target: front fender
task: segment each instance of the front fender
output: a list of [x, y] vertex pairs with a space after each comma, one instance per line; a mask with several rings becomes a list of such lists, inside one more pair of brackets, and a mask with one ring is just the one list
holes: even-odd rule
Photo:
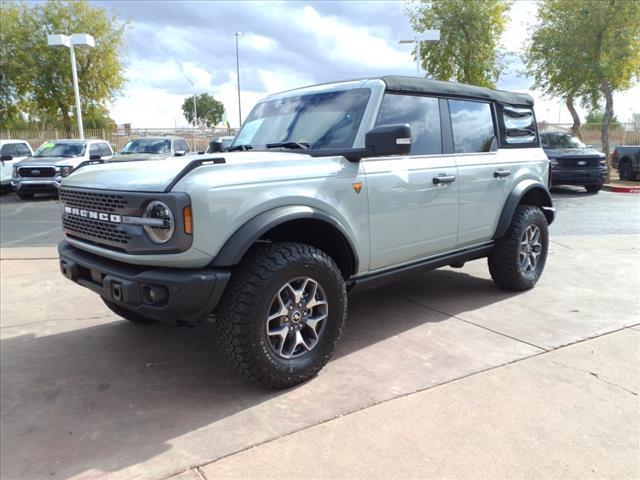
[[531, 204], [541, 207], [547, 219], [547, 223], [551, 224], [555, 217], [555, 212], [551, 195], [547, 187], [542, 183], [536, 180], [530, 179], [525, 179], [517, 184], [508, 196], [504, 206], [493, 238], [496, 239], [502, 238], [506, 233], [511, 223], [517, 207], [525, 200], [532, 202]]

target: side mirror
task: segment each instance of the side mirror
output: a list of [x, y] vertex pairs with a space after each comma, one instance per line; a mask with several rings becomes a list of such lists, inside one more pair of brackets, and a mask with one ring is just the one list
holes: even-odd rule
[[209, 145], [209, 152], [207, 153], [212, 153], [223, 152], [224, 148], [222, 142], [218, 141], [211, 141]]
[[101, 160], [101, 158], [102, 158], [100, 154], [91, 154], [89, 158], [89, 160]]
[[365, 148], [371, 150], [371, 156], [409, 155], [411, 150], [411, 130], [409, 124], [392, 124], [388, 125], [382, 125], [374, 128], [368, 131], [365, 136]]
[[187, 151], [182, 150], [178, 150], [174, 152], [174, 156], [178, 157], [185, 156], [186, 152]]
[[1, 161], [8, 161], [13, 160], [13, 156], [12, 155], [4, 154], [6, 155], [2, 155], [0, 158]]

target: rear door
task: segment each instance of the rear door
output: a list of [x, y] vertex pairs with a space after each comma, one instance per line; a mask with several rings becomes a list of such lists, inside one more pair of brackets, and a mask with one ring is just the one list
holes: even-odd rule
[[453, 155], [443, 155], [441, 102], [436, 98], [426, 96], [386, 93], [383, 99], [376, 125], [407, 123], [412, 127], [412, 148], [409, 156], [370, 158], [363, 160], [363, 167], [367, 177], [370, 218], [371, 270], [377, 270], [415, 261], [452, 249], [456, 242], [458, 226], [458, 193], [457, 170]]
[[513, 170], [514, 166], [508, 162], [508, 157], [499, 154], [497, 131], [493, 104], [488, 102], [454, 99], [449, 99], [447, 103], [450, 115], [453, 146], [459, 174], [460, 203], [459, 232], [457, 244], [458, 248], [481, 243], [491, 240], [507, 197], [512, 188]]

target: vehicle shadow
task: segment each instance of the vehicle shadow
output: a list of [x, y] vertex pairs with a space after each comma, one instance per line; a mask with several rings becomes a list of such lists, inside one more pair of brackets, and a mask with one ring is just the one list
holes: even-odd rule
[[[189, 447], [190, 454], [202, 451], [229, 454], [265, 439], [269, 432], [278, 432], [277, 421], [290, 422], [291, 431], [339, 414], [334, 404], [346, 393], [331, 383], [338, 373], [330, 371], [298, 388], [275, 392], [259, 389], [231, 372], [214, 348], [212, 325], [205, 325], [194, 328], [167, 327], [162, 325], [140, 326], [117, 320], [109, 323], [47, 335], [26, 334], [2, 339], [0, 345], [2, 380], [1, 398], [2, 448], [2, 478], [67, 478], [89, 472], [112, 472], [144, 462], [166, 451], [187, 434], [196, 439]], [[499, 290], [491, 281], [448, 269], [418, 275], [411, 279], [354, 295], [350, 299], [350, 317], [333, 361], [339, 364], [346, 357], [419, 326], [449, 319], [447, 315], [406, 300], [411, 297], [452, 299], [452, 314], [504, 300], [514, 294]], [[388, 369], [399, 369], [392, 356]], [[304, 413], [318, 409], [318, 418]], [[213, 438], [219, 443], [215, 446], [206, 443]], [[384, 382], [384, 377], [366, 381]], [[296, 405], [305, 405], [302, 411]]]
[[558, 195], [564, 197], [570, 198], [587, 197], [598, 195], [599, 192], [590, 192], [586, 191], [583, 187], [573, 186], [552, 186], [550, 190], [551, 194]]

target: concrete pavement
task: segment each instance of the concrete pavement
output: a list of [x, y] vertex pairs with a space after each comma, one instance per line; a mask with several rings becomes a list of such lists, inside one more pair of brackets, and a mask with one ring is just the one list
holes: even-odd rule
[[[0, 315], [1, 422], [0, 475], [3, 479], [32, 478], [165, 478], [220, 459], [249, 448], [369, 407], [421, 391], [447, 391], [451, 381], [469, 376], [504, 375], [492, 378], [492, 388], [473, 384], [457, 396], [452, 393], [433, 401], [420, 399], [420, 408], [401, 408], [401, 414], [423, 426], [424, 439], [448, 422], [459, 436], [439, 441], [440, 454], [449, 450], [453, 463], [457, 444], [467, 436], [479, 439], [463, 453], [493, 459], [491, 451], [508, 449], [512, 458], [533, 457], [541, 446], [514, 436], [515, 446], [500, 438], [521, 430], [533, 438], [545, 438], [545, 428], [571, 431], [575, 448], [566, 447], [566, 463], [578, 463], [580, 446], [592, 448], [579, 423], [594, 412], [613, 421], [601, 428], [617, 441], [596, 443], [613, 458], [629, 436], [619, 429], [622, 417], [631, 429], [639, 415], [622, 404], [616, 412], [617, 398], [599, 397], [567, 417], [552, 409], [572, 410], [594, 394], [577, 395], [584, 380], [572, 360], [563, 360], [569, 370], [556, 374], [544, 363], [516, 388], [520, 375], [512, 363], [536, 356], [535, 361], [561, 352], [544, 352], [639, 324], [640, 240], [638, 236], [553, 236], [547, 268], [537, 288], [519, 295], [498, 290], [489, 279], [485, 261], [471, 262], [461, 270], [443, 269], [350, 298], [350, 318], [335, 357], [316, 379], [286, 392], [264, 392], [231, 374], [214, 352], [210, 326], [191, 329], [132, 325], [111, 314], [96, 296], [60, 277], [53, 249], [5, 249], [1, 251]], [[382, 472], [384, 459], [407, 465], [427, 451], [420, 443], [400, 457], [384, 457], [384, 450], [394, 451], [389, 443], [400, 430], [389, 424], [386, 430], [371, 430]], [[629, 355], [629, 339], [616, 357], [638, 371], [638, 358]], [[597, 381], [608, 380], [636, 392], [634, 384], [615, 378], [608, 368]], [[510, 430], [489, 418], [491, 409], [501, 407], [495, 418], [508, 421]], [[470, 470], [452, 470], [449, 462], [442, 471], [452, 477]], [[600, 462], [604, 477], [621, 472]], [[485, 412], [483, 425], [473, 420], [474, 409]], [[525, 417], [525, 398], [531, 399], [531, 417]], [[503, 473], [515, 464], [503, 461]], [[316, 473], [321, 470], [302, 470], [299, 475]], [[486, 474], [499, 475], [498, 465]], [[508, 409], [510, 396], [517, 408]], [[408, 428], [407, 439], [416, 432]]]

